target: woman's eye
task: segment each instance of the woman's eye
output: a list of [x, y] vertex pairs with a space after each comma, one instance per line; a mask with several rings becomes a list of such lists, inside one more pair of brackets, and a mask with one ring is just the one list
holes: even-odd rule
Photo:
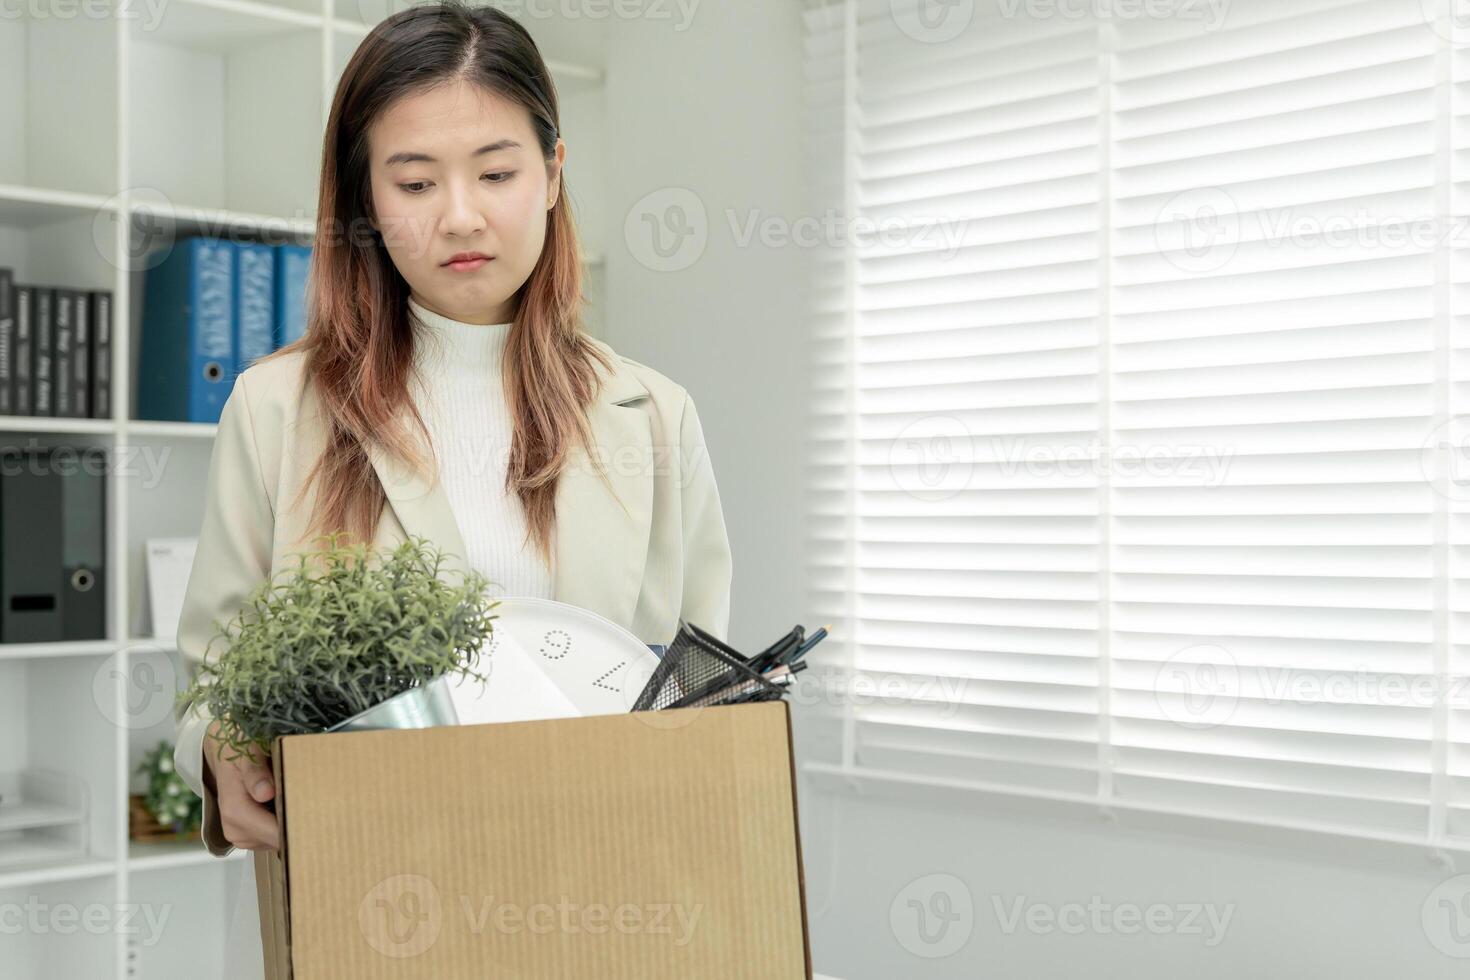
[[[419, 194], [432, 185], [428, 182], [424, 181], [413, 182], [398, 184], [402, 190], [410, 194]], [[504, 183], [514, 175], [515, 171], [484, 174], [482, 179], [487, 179], [492, 183]]]

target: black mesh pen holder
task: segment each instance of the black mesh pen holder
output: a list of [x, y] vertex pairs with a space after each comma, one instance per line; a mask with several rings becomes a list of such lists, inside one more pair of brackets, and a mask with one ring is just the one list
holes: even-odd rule
[[747, 665], [748, 659], [709, 633], [680, 619], [678, 632], [634, 704], [632, 711], [641, 711], [776, 699], [783, 696], [784, 688], [771, 682]]

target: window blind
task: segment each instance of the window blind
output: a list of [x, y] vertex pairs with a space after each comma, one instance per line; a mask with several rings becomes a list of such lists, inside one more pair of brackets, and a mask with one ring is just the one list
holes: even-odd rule
[[1446, 2], [1311, 0], [1133, 5], [835, 0], [806, 6], [807, 105], [813, 204], [843, 227], [815, 260], [811, 325], [815, 374], [807, 483], [810, 604], [836, 628], [819, 661], [844, 770], [1434, 845], [1470, 846], [1470, 650], [1463, 641], [1470, 551], [1470, 354], [1469, 47]]

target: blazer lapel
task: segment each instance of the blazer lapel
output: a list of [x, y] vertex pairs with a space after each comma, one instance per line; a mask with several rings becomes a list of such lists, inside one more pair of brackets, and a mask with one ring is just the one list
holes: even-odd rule
[[[662, 462], [653, 453], [648, 415], [635, 403], [649, 393], [611, 349], [599, 344], [615, 363], [613, 374], [603, 374], [603, 387], [587, 412], [589, 429], [608, 482], [604, 483], [581, 445], [571, 448], [558, 479], [552, 549], [553, 599], [591, 610], [625, 627], [631, 625], [644, 575], [652, 522], [654, 467]], [[371, 440], [367, 450], [393, 513], [407, 536], [424, 536], [446, 553], [444, 569], [462, 574], [469, 570], [463, 537], [441, 480], [424, 478]]]
[[371, 441], [368, 448], [369, 457], [383, 487], [388, 503], [406, 536], [423, 536], [444, 553], [444, 569], [462, 575], [469, 570], [465, 545], [442, 483], [436, 477], [432, 484], [408, 465], [385, 451], [377, 441]]
[[589, 430], [607, 482], [599, 475], [583, 446], [572, 447], [559, 477], [556, 495], [556, 524], [553, 541], [553, 599], [595, 611], [618, 625], [631, 628], [638, 597], [643, 582], [652, 522], [655, 454], [652, 449], [649, 416], [637, 402], [649, 393], [611, 350], [607, 350], [616, 367], [589, 411]]

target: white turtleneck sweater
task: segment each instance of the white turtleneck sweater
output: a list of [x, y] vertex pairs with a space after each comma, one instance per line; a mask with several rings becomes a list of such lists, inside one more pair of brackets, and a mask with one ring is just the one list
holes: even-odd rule
[[533, 543], [526, 541], [527, 526], [520, 499], [504, 490], [513, 429], [501, 375], [502, 355], [511, 324], [477, 325], [454, 320], [428, 310], [410, 298], [409, 311], [425, 328], [417, 332], [415, 348], [416, 404], [427, 425], [450, 504], [464, 540], [468, 565], [491, 580], [490, 595], [553, 597], [550, 573]]

